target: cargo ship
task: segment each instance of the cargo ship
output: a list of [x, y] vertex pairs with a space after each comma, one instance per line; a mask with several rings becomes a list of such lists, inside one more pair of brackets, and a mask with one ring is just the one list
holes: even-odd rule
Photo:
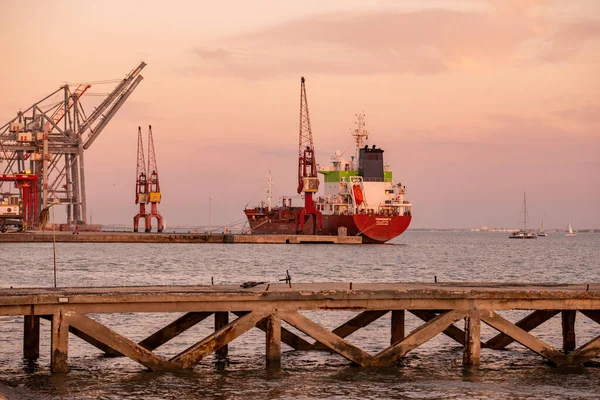
[[[358, 114], [357, 129], [352, 131], [356, 144], [355, 154], [348, 160], [344, 159], [342, 153], [338, 151], [332, 156], [330, 165], [324, 168], [318, 168], [318, 172], [323, 175], [324, 193], [315, 198], [314, 206], [322, 215], [322, 229], [319, 233], [325, 235], [362, 235], [364, 243], [384, 243], [402, 234], [408, 227], [412, 218], [412, 204], [405, 199], [406, 187], [400, 183], [393, 185], [391, 168], [384, 162], [384, 150], [375, 146], [363, 145], [369, 134], [365, 129], [364, 114]], [[252, 234], [283, 234], [310, 233], [314, 231], [314, 219], [308, 218], [302, 232], [296, 232], [296, 216], [303, 207], [293, 207], [291, 197], [284, 197], [279, 205], [271, 207], [272, 190], [269, 186], [269, 202], [253, 208], [244, 209]]]

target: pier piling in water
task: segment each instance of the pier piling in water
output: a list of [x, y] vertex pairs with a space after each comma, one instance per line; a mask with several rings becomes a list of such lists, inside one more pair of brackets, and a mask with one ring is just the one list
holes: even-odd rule
[[[463, 346], [463, 365], [476, 366], [481, 363], [481, 349], [503, 349], [515, 341], [556, 365], [582, 365], [600, 355], [600, 335], [577, 348], [574, 319], [578, 313], [600, 325], [600, 284], [584, 285], [560, 285], [481, 283], [358, 283], [350, 290], [346, 283], [294, 284], [292, 289], [284, 282], [271, 284], [268, 292], [259, 287], [241, 288], [237, 285], [175, 286], [140, 287], [0, 289], [0, 315], [23, 315], [23, 355], [32, 360], [39, 356], [40, 340], [40, 319], [49, 319], [51, 334], [51, 370], [56, 373], [68, 371], [69, 333], [102, 350], [108, 356], [126, 356], [151, 370], [172, 370], [192, 368], [213, 352], [220, 357], [228, 357], [228, 344], [255, 327], [265, 332], [266, 364], [269, 368], [279, 368], [282, 363], [282, 342], [297, 351], [329, 350], [356, 364], [364, 366], [384, 366], [391, 365], [439, 334], [444, 334]], [[173, 321], [138, 343], [91, 318], [86, 314], [123, 313], [148, 313], [180, 313]], [[345, 340], [348, 336], [380, 319], [390, 312], [390, 345], [373, 354], [362, 349], [359, 344]], [[154, 353], [156, 349], [214, 314], [214, 332], [170, 358]], [[563, 349], [556, 349], [529, 332], [559, 314], [561, 318]], [[333, 330], [327, 329], [304, 313], [311, 310], [360, 312]], [[498, 313], [506, 310], [531, 310], [530, 314], [515, 323]], [[408, 312], [424, 322], [415, 329], [407, 333], [405, 319]], [[499, 332], [486, 340], [481, 337], [481, 322], [493, 328]], [[308, 340], [290, 330], [290, 326], [308, 336]], [[454, 324], [464, 319], [464, 330]]]

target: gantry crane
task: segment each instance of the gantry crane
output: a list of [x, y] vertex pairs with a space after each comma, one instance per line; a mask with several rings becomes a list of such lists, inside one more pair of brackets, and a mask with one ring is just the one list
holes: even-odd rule
[[317, 170], [308, 106], [305, 85], [305, 78], [301, 77], [301, 84], [300, 109], [299, 134], [298, 173], [298, 193], [304, 193], [305, 203], [304, 207], [296, 214], [296, 232], [300, 233], [304, 231], [304, 226], [307, 215], [313, 217], [313, 234], [322, 231], [322, 215], [320, 211], [316, 209], [313, 200], [313, 193], [317, 193], [319, 186], [319, 180], [317, 174]]
[[[61, 87], [23, 111], [19, 111], [15, 118], [0, 127], [0, 172], [7, 175], [30, 174], [38, 177], [38, 194], [34, 197], [32, 207], [37, 216], [50, 203], [57, 202], [66, 206], [68, 224], [87, 224], [87, 211], [83, 154], [91, 145], [142, 80], [141, 70], [147, 65], [143, 61], [120, 81], [114, 89], [87, 117], [81, 104], [81, 97], [90, 88], [91, 84], [80, 84], [73, 92], [68, 84]], [[4, 182], [0, 181], [0, 193]]]
[[[143, 217], [145, 221], [145, 232], [151, 232], [151, 224], [152, 218], [157, 218], [157, 230], [160, 234], [164, 229], [163, 218], [158, 211], [157, 206], [161, 201], [161, 196], [158, 171], [153, 140], [152, 127], [149, 125], [148, 138], [148, 166], [146, 171], [144, 156], [141, 130], [138, 126], [138, 150], [136, 178], [136, 204], [139, 204], [139, 212], [134, 218], [134, 232], [138, 232], [139, 219]], [[150, 212], [146, 213], [146, 203], [150, 203], [151, 207]]]
[[133, 218], [134, 232], [138, 232], [139, 221], [142, 217], [145, 222], [145, 230], [149, 231], [150, 227], [147, 222], [146, 217], [146, 205], [148, 201], [148, 185], [145, 162], [141, 127], [138, 127], [138, 144], [137, 157], [136, 180], [136, 191], [135, 204], [139, 204], [139, 213]]

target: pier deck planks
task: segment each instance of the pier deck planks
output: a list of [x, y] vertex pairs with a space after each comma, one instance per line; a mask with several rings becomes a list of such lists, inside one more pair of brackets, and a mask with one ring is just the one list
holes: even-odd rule
[[[68, 350], [67, 331], [86, 340], [111, 355], [125, 355], [153, 370], [191, 368], [213, 352], [227, 357], [227, 344], [254, 327], [266, 332], [267, 365], [280, 365], [281, 342], [291, 345], [296, 350], [330, 350], [359, 365], [370, 366], [391, 365], [406, 354], [439, 334], [446, 334], [464, 347], [463, 362], [467, 365], [479, 365], [481, 348], [500, 349], [514, 341], [558, 365], [581, 365], [600, 354], [600, 336], [577, 348], [573, 321], [577, 312], [597, 325], [600, 321], [600, 284], [456, 283], [294, 283], [290, 285], [273, 282], [245, 289], [235, 285], [111, 287], [47, 288], [0, 288], [0, 315], [24, 315], [24, 356], [36, 358], [39, 353], [39, 317], [52, 320], [52, 371], [63, 372], [67, 370]], [[85, 314], [141, 312], [187, 313], [139, 343], [118, 335], [89, 318]], [[390, 346], [376, 354], [370, 354], [344, 340], [346, 336], [370, 324], [391, 311]], [[163, 359], [152, 351], [212, 314], [215, 318], [214, 334], [210, 335], [170, 360]], [[305, 310], [352, 310], [360, 313], [331, 332], [298, 312]], [[563, 350], [555, 349], [530, 333], [532, 329], [558, 314], [562, 316]], [[498, 315], [500, 310], [531, 310], [530, 315], [515, 323]], [[405, 332], [404, 319], [405, 310], [426, 322], [411, 332]], [[480, 323], [484, 323], [500, 332], [486, 342], [481, 341]], [[307, 341], [281, 325], [282, 321], [301, 331], [315, 342]], [[465, 321], [463, 330], [453, 324], [461, 320]], [[228, 314], [238, 318], [229, 322]]]

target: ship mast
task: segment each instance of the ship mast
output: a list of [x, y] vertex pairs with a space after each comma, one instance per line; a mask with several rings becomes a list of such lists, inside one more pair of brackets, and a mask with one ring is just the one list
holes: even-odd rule
[[524, 230], [526, 233], [527, 229], [527, 208], [526, 197], [526, 193], [524, 192], [524, 226]]
[[[355, 137], [356, 143], [355, 162], [358, 163], [359, 155], [359, 151], [363, 146], [364, 140], [367, 140], [369, 133], [364, 129], [365, 125], [364, 118], [364, 113], [356, 114], [357, 118], [357, 122], [354, 123], [358, 126], [350, 133]], [[357, 170], [357, 165], [356, 168]]]
[[271, 172], [269, 169], [269, 173], [267, 176], [267, 183], [268, 187], [267, 190], [268, 198], [267, 196], [268, 204], [268, 211], [271, 211], [272, 203], [272, 185], [273, 181], [272, 179]]

